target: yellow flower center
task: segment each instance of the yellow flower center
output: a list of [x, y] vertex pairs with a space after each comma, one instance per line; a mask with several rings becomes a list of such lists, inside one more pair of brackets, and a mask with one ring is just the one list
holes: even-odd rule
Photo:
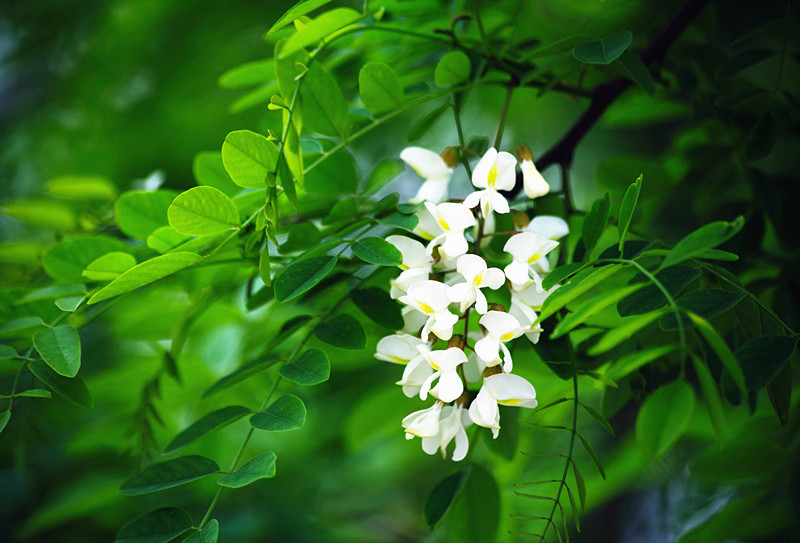
[[401, 358], [396, 356], [390, 355], [388, 355], [388, 358], [390, 358], [392, 362], [405, 365], [408, 364], [409, 360]]
[[500, 339], [505, 342], [509, 341], [514, 338], [514, 333], [512, 332], [508, 332], [510, 333], [506, 333], [501, 336]]
[[430, 314], [434, 313], [434, 309], [430, 306], [429, 305], [424, 303], [425, 302], [418, 302], [418, 304], [419, 310], [423, 312], [423, 313]]
[[437, 221], [441, 228], [446, 231], [449, 231], [449, 225], [441, 216], [437, 218]]
[[440, 371], [440, 367], [433, 362], [431, 361], [429, 361], [430, 364], [432, 368], [436, 370], [436, 371]]
[[482, 278], [483, 274], [482, 272], [475, 276], [473, 280], [473, 284], [476, 286], [478, 286], [482, 283], [483, 277]]
[[498, 176], [497, 163], [495, 162], [491, 167], [488, 174], [487, 184], [488, 188], [494, 188]]
[[498, 403], [511, 406], [516, 405], [522, 402], [522, 400], [518, 399], [510, 399], [506, 400], [497, 400]]
[[535, 254], [531, 256], [528, 260], [528, 263], [534, 263], [539, 260], [542, 256], [541, 253], [535, 253]]

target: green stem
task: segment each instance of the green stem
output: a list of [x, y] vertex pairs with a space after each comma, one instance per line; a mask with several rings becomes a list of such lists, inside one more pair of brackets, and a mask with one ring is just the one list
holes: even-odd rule
[[515, 85], [513, 81], [508, 84], [501, 111], [500, 118], [494, 140], [493, 147], [499, 150], [504, 130], [505, 122], [511, 98]]
[[[457, 94], [453, 96], [453, 106], [454, 118], [459, 144], [461, 149], [466, 149], [466, 146], [460, 117], [462, 98], [465, 95]], [[461, 162], [470, 180], [472, 179], [472, 172], [467, 159], [462, 159]]]

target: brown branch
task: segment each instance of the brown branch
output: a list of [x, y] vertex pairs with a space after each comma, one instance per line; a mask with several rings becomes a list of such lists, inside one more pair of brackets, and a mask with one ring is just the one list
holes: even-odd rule
[[[606, 110], [632, 83], [630, 79], [620, 77], [608, 83], [600, 85], [594, 90], [589, 107], [562, 139], [541, 156], [535, 163], [540, 172], [552, 165], [557, 164], [565, 168], [570, 167], [576, 147], [591, 128], [599, 119]], [[671, 45], [709, 2], [709, 0], [690, 0], [639, 55], [640, 58], [646, 66], [662, 61]], [[518, 174], [514, 188], [506, 193], [506, 197], [515, 197], [522, 189], [523, 184], [522, 175]]]

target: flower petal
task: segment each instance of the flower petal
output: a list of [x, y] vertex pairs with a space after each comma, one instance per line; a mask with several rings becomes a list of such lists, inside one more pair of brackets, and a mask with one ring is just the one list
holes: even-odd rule
[[484, 385], [497, 401], [506, 405], [515, 405], [525, 402], [529, 402], [536, 399], [536, 394], [533, 385], [523, 378], [519, 376], [506, 373], [501, 374], [497, 374], [484, 378]]
[[487, 287], [493, 290], [497, 290], [498, 288], [502, 287], [505, 282], [505, 275], [502, 270], [495, 268], [488, 268], [483, 274], [481, 287]]
[[[417, 307], [421, 304], [425, 304], [418, 308], [429, 315], [446, 309], [450, 302], [447, 294], [448, 286], [438, 281], [428, 280], [423, 280], [415, 283], [409, 287], [407, 297], [413, 300], [414, 304], [407, 304]], [[406, 303], [402, 297], [400, 300]]]
[[462, 395], [463, 391], [463, 383], [457, 372], [453, 371], [444, 371], [441, 376], [437, 385], [438, 396], [440, 400], [446, 403], [452, 402]]
[[440, 179], [445, 178], [449, 179], [452, 171], [446, 164], [440, 155], [430, 150], [419, 147], [409, 147], [402, 150], [400, 154], [400, 158], [416, 171], [422, 177], [426, 179]]
[[459, 257], [456, 268], [457, 272], [463, 276], [466, 281], [472, 282], [475, 277], [487, 270], [487, 265], [483, 258], [474, 254], [466, 254]]
[[468, 249], [468, 244], [465, 238], [461, 232], [447, 232], [444, 239], [444, 243], [442, 244], [441, 249], [449, 258], [455, 258], [466, 253]]
[[527, 197], [533, 199], [546, 195], [550, 190], [550, 186], [537, 169], [532, 160], [524, 160], [521, 164], [521, 168], [523, 176], [523, 185], [524, 191]]
[[499, 339], [489, 336], [485, 336], [485, 337], [477, 341], [474, 346], [475, 352], [479, 358], [488, 364], [490, 364], [498, 358], [500, 343]]
[[438, 204], [448, 199], [449, 177], [445, 178], [434, 178], [426, 180], [420, 187], [417, 193], [409, 202], [414, 204], [424, 201], [430, 202]]
[[489, 172], [495, 165], [498, 154], [494, 147], [488, 149], [473, 170], [472, 181], [473, 186], [480, 188], [487, 188], [488, 182]]
[[569, 226], [564, 220], [557, 216], [541, 215], [531, 220], [529, 224], [522, 231], [532, 232], [551, 240], [558, 240], [569, 234]]
[[430, 256], [426, 254], [425, 246], [421, 243], [408, 237], [399, 235], [387, 236], [386, 240], [397, 248], [401, 252], [403, 261], [403, 266], [410, 269], [424, 267], [432, 265], [433, 260]]
[[505, 152], [498, 153], [496, 158], [497, 168], [497, 178], [495, 184], [495, 188], [498, 190], [511, 190], [514, 186], [516, 182], [516, 168], [517, 160], [512, 154]]
[[491, 192], [488, 196], [490, 199], [491, 203], [489, 207], [498, 213], [503, 214], [510, 212], [509, 204], [504, 196], [497, 192]]

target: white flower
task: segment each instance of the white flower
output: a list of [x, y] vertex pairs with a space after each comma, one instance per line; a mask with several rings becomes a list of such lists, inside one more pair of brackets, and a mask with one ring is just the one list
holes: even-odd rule
[[429, 280], [424, 280], [413, 284], [408, 290], [407, 295], [399, 297], [399, 301], [414, 308], [428, 316], [421, 333], [422, 340], [427, 341], [431, 330], [439, 339], [449, 340], [452, 335], [453, 328], [459, 317], [451, 313], [448, 308], [450, 302], [447, 296], [447, 286], [441, 282]]
[[495, 148], [490, 148], [480, 160], [473, 171], [472, 182], [475, 187], [483, 190], [476, 191], [467, 196], [463, 204], [472, 209], [480, 203], [481, 215], [486, 218], [492, 210], [502, 213], [506, 213], [510, 211], [507, 200], [498, 191], [511, 189], [515, 186], [516, 175], [515, 168], [517, 161], [515, 157], [509, 153], [505, 152], [498, 153]]
[[556, 216], [544, 215], [540, 215], [531, 220], [528, 225], [520, 229], [523, 232], [527, 232], [534, 233], [551, 240], [558, 240], [569, 234], [569, 226], [564, 220]]
[[403, 329], [400, 331], [413, 335], [418, 335], [423, 326], [427, 322], [428, 316], [413, 307], [406, 306], [401, 309], [401, 312], [404, 323]]
[[533, 199], [546, 195], [550, 190], [550, 186], [537, 169], [532, 160], [521, 160], [520, 166], [523, 177], [523, 188], [527, 197]]
[[[417, 351], [419, 356], [413, 359], [405, 366], [402, 378], [396, 384], [401, 385], [403, 393], [407, 398], [412, 398], [420, 394], [422, 385], [431, 377], [434, 371], [427, 359], [422, 355], [421, 351]], [[429, 350], [425, 343], [421, 346]]]
[[463, 276], [466, 282], [456, 284], [449, 287], [447, 293], [451, 302], [460, 303], [460, 308], [462, 312], [474, 303], [479, 314], [487, 313], [488, 304], [485, 296], [480, 289], [487, 287], [493, 290], [500, 288], [505, 282], [504, 272], [497, 268], [487, 268], [486, 262], [479, 256], [472, 254], [466, 254], [459, 257], [456, 267], [458, 273]]
[[[448, 403], [461, 396], [464, 390], [464, 385], [457, 371], [458, 366], [467, 361], [467, 357], [463, 350], [456, 347], [451, 347], [445, 350], [433, 351], [424, 347], [418, 349], [435, 371], [421, 386], [420, 399], [425, 400], [429, 392], [443, 402]], [[438, 377], [438, 384], [431, 390], [431, 385]]]
[[422, 410], [414, 412], [404, 418], [401, 423], [406, 432], [405, 435], [406, 439], [411, 439], [415, 436], [424, 438], [436, 436], [440, 432], [439, 419], [440, 413], [444, 405], [442, 402], [437, 401], [432, 407]]
[[407, 147], [400, 154], [400, 158], [426, 180], [419, 189], [415, 197], [409, 200], [412, 204], [427, 201], [437, 204], [447, 199], [449, 181], [453, 171], [438, 153], [419, 147]]
[[452, 457], [453, 461], [459, 461], [466, 457], [469, 446], [467, 435], [465, 429], [471, 425], [472, 421], [467, 411], [465, 411], [461, 405], [445, 406], [440, 412], [439, 429], [439, 433], [434, 436], [422, 438], [422, 449], [428, 454], [435, 454], [436, 450], [440, 450], [443, 458], [446, 458], [446, 449], [450, 442], [455, 438], [455, 447]]
[[504, 246], [504, 250], [512, 255], [513, 261], [503, 269], [515, 288], [524, 288], [532, 279], [537, 289], [541, 290], [542, 275], [549, 271], [549, 263], [545, 257], [552, 250], [560, 244], [556, 241], [548, 239], [538, 234], [527, 232], [524, 232], [511, 236]]
[[489, 376], [484, 378], [483, 386], [470, 406], [469, 411], [470, 418], [475, 424], [492, 429], [493, 437], [496, 438], [500, 427], [499, 422], [499, 411], [498, 404], [529, 408], [537, 407], [535, 388], [524, 378], [506, 373]]
[[393, 334], [384, 337], [379, 341], [376, 347], [377, 353], [373, 356], [380, 360], [402, 365], [406, 365], [415, 359], [423, 357], [417, 348], [419, 344], [424, 346], [425, 342], [413, 336], [406, 334]]
[[523, 330], [518, 320], [508, 313], [500, 311], [489, 311], [482, 316], [479, 322], [486, 332], [483, 338], [477, 341], [474, 348], [477, 355], [487, 366], [494, 366], [500, 363], [500, 352], [502, 351], [505, 372], [510, 372], [513, 364], [509, 350], [504, 343], [510, 341], [522, 334]]
[[444, 231], [435, 218], [431, 214], [426, 207], [420, 207], [415, 213], [418, 219], [418, 223], [412, 232], [427, 240], [431, 240], [442, 234]]
[[444, 256], [451, 259], [466, 253], [469, 247], [463, 231], [475, 224], [475, 219], [468, 207], [458, 203], [443, 203], [436, 206], [426, 201], [425, 205], [431, 215], [442, 229], [442, 233], [438, 235], [428, 244], [427, 250], [430, 255], [434, 247], [440, 246], [440, 253], [444, 253]]
[[394, 235], [386, 237], [386, 240], [397, 248], [402, 253], [402, 263], [400, 267], [403, 271], [396, 279], [392, 280], [390, 294], [393, 299], [399, 298], [402, 294], [406, 292], [411, 285], [422, 280], [426, 280], [430, 275], [433, 263], [433, 258], [427, 253], [424, 245], [417, 241], [407, 237], [398, 235]]

